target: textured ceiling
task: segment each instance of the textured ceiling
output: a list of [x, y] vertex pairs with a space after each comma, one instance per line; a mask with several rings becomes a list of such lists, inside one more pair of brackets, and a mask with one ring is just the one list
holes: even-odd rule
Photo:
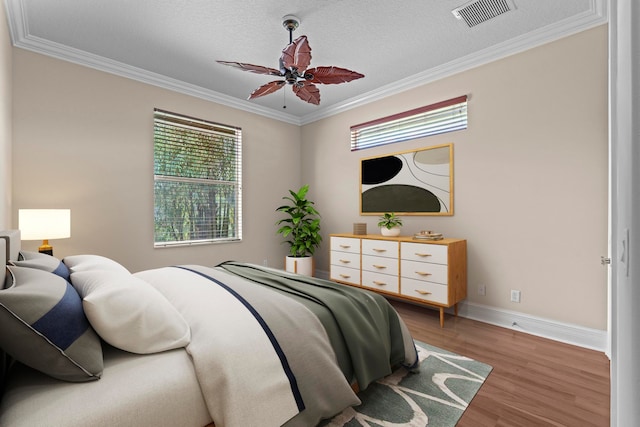
[[[292, 123], [303, 124], [385, 96], [392, 93], [410, 88], [607, 22], [607, 0], [508, 0], [515, 9], [472, 27], [455, 18], [451, 11], [469, 2], [464, 0], [290, 0], [286, 2], [258, 0], [230, 1], [192, 0], [5, 0], [14, 44], [20, 47], [211, 100]], [[365, 73], [365, 78], [338, 85], [319, 85], [321, 100], [319, 107], [298, 100], [289, 86], [277, 92], [251, 101], [246, 100], [252, 90], [276, 78], [241, 71], [218, 64], [216, 60], [236, 61], [277, 68], [281, 52], [290, 39], [282, 24], [282, 17], [291, 13], [302, 21], [294, 36], [307, 35], [312, 51], [311, 67], [333, 65]]]

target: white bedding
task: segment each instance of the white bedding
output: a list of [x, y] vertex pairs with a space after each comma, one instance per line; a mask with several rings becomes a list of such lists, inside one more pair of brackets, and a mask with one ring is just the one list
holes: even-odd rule
[[[168, 267], [140, 272], [134, 275], [157, 288], [181, 313], [191, 328], [191, 341], [186, 348], [192, 357], [203, 394], [216, 425], [227, 427], [277, 427], [289, 422], [288, 426], [310, 426], [345, 409], [360, 402], [339, 367], [324, 328], [313, 313], [301, 304], [292, 301], [288, 298], [221, 270], [200, 266], [187, 266], [191, 271], [180, 268]], [[243, 303], [229, 292], [226, 285], [243, 298], [250, 298], [247, 302], [263, 316], [268, 316], [265, 323], [276, 338], [299, 390], [300, 398], [306, 406], [303, 410], [296, 406], [297, 400], [282, 360], [261, 325]], [[304, 337], [304, 345], [300, 345], [300, 337]], [[225, 286], [217, 286], [215, 280]]]
[[[372, 381], [390, 373], [392, 367], [402, 364], [412, 370], [417, 360], [414, 343], [406, 327], [395, 311], [381, 296], [328, 282], [255, 266], [229, 263], [215, 268], [196, 266], [167, 267], [131, 274], [120, 265], [120, 274], [111, 274], [114, 261], [95, 256], [83, 256], [97, 263], [86, 287], [73, 281], [79, 267], [72, 262], [65, 289], [82, 288], [83, 299], [98, 289], [119, 285], [119, 298], [99, 298], [100, 309], [111, 314], [98, 325], [104, 341], [113, 326], [117, 326], [115, 339], [124, 333], [135, 348], [127, 351], [102, 342], [104, 367], [97, 377], [83, 382], [62, 381], [48, 372], [49, 362], [35, 366], [41, 372], [17, 363], [11, 370], [0, 405], [0, 427], [163, 427], [202, 427], [215, 422], [216, 427], [307, 427], [361, 402], [350, 387], [354, 380], [364, 389]], [[60, 297], [45, 305], [30, 292], [17, 293], [12, 290], [4, 296], [18, 295], [23, 318], [33, 311], [34, 301], [44, 308], [31, 321], [3, 322], [8, 335], [18, 328], [26, 329], [40, 346], [57, 358], [71, 351], [52, 342], [57, 331], [75, 331], [77, 324], [53, 323], [54, 328], [36, 330], [30, 324], [43, 319], [68, 319], [67, 311], [56, 312]], [[51, 285], [62, 280], [56, 273], [36, 267], [12, 266], [7, 269], [13, 289], [38, 290], [49, 302]], [[137, 344], [166, 321], [172, 326], [177, 315], [190, 334], [178, 333], [178, 338], [191, 334], [185, 348], [176, 348], [170, 344], [162, 349], [137, 348]], [[148, 316], [149, 311], [157, 311], [156, 303], [149, 307], [148, 291], [156, 293], [175, 315]], [[21, 349], [31, 356], [45, 353], [23, 345]], [[149, 287], [146, 294], [127, 290], [122, 281], [137, 292]], [[101, 349], [98, 336], [90, 349]], [[80, 366], [75, 360], [65, 357], [71, 367]], [[78, 298], [73, 308], [85, 303]]]
[[138, 427], [143, 426], [166, 427], [186, 426], [201, 427], [212, 422], [201, 392], [190, 357], [183, 348], [150, 355], [137, 355], [119, 350], [109, 346], [104, 347], [104, 370], [102, 378], [98, 381], [79, 383], [61, 382], [22, 365], [11, 376], [7, 391], [0, 403], [0, 427]]

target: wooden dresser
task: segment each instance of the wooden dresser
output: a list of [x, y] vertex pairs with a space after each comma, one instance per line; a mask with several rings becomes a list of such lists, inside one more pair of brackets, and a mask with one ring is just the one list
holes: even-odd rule
[[330, 280], [375, 291], [395, 298], [407, 300], [440, 308], [440, 325], [444, 326], [444, 309], [454, 306], [456, 316], [458, 309], [457, 303], [466, 298], [467, 292], [467, 267], [466, 240], [449, 238], [436, 241], [418, 240], [410, 236], [388, 237], [376, 235], [330, 234]]

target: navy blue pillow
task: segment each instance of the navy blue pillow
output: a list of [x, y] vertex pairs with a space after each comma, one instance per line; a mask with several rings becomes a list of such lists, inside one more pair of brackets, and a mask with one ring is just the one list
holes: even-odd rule
[[14, 266], [7, 266], [7, 271], [5, 288], [0, 291], [0, 347], [15, 359], [35, 369], [60, 380], [79, 382], [99, 379], [103, 370], [103, 357], [100, 339], [89, 323], [83, 310], [81, 298], [69, 282], [58, 276], [40, 269]]
[[16, 266], [40, 269], [46, 271], [53, 273], [63, 278], [68, 282], [70, 279], [70, 272], [67, 266], [60, 260], [50, 255], [37, 252], [20, 251], [19, 256], [17, 261], [10, 261], [9, 263]]

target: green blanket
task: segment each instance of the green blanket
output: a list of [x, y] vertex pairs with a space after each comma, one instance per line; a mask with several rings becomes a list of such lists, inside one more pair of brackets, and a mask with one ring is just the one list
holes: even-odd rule
[[231, 273], [288, 295], [302, 303], [315, 313], [322, 308], [327, 309], [331, 316], [317, 316], [325, 327], [334, 348], [344, 345], [347, 353], [346, 359], [339, 356], [340, 351], [336, 350], [341, 367], [347, 376], [351, 371], [360, 388], [364, 389], [371, 383], [391, 373], [395, 367], [401, 364], [411, 369], [417, 365], [416, 350], [408, 330], [394, 309], [383, 296], [375, 293], [317, 278], [299, 275], [246, 263], [227, 261], [218, 266]]

